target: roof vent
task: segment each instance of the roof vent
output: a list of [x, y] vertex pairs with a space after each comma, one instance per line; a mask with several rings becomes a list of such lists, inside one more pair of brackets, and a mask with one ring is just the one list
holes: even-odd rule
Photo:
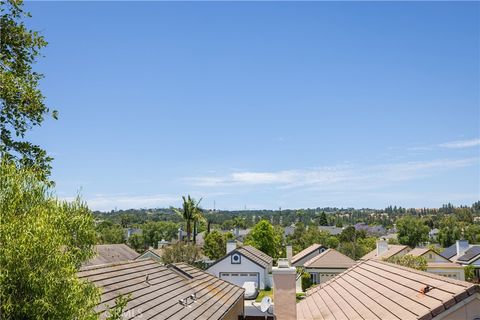
[[420, 293], [423, 294], [425, 294], [432, 290], [433, 288], [427, 285], [426, 286], [420, 289]]
[[195, 292], [187, 297], [179, 300], [179, 304], [185, 307], [189, 307], [198, 299]]
[[145, 278], [145, 282], [149, 287], [151, 284], [149, 281], [149, 274], [147, 274]]

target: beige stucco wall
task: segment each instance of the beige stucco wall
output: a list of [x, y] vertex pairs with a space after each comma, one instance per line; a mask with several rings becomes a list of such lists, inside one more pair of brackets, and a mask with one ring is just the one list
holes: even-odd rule
[[227, 312], [223, 318], [223, 319], [228, 320], [238, 320], [238, 316], [243, 315], [244, 313], [244, 300], [243, 295], [232, 308]]
[[441, 314], [433, 319], [452, 320], [473, 320], [480, 316], [480, 295], [476, 293], [476, 296], [470, 301], [464, 305], [452, 312], [448, 313], [445, 315]]
[[[458, 280], [465, 281], [465, 273], [463, 267], [456, 268], [452, 268], [432, 267], [428, 267], [426, 271], [432, 273], [436, 274], [450, 278]], [[447, 276], [449, 275], [450, 277]]]

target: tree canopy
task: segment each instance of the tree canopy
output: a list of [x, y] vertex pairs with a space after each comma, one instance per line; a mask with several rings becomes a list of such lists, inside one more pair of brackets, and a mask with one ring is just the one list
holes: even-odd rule
[[51, 191], [45, 182], [38, 180], [38, 176], [29, 169], [18, 169], [15, 165], [2, 162], [0, 168], [0, 295], [2, 319], [87, 319], [96, 318], [93, 308], [99, 301], [99, 292], [94, 286], [77, 278], [76, 274], [81, 263], [94, 256], [93, 246], [96, 242], [93, 217], [87, 206], [78, 199], [72, 202], [61, 202], [51, 196]]
[[262, 220], [256, 224], [252, 230], [247, 236], [245, 240], [245, 245], [250, 245], [256, 248], [272, 257], [277, 258], [279, 250], [278, 250], [281, 243], [281, 238], [277, 233], [274, 228], [267, 220]]
[[23, 20], [31, 15], [23, 10], [23, 2], [19, 0], [0, 1], [0, 133], [0, 153], [4, 159], [8, 159], [19, 165], [32, 168], [34, 173], [43, 178], [47, 178], [51, 168], [50, 163], [51, 159], [41, 147], [26, 140], [26, 134], [32, 127], [41, 125], [47, 115], [57, 119], [57, 111], [51, 111], [45, 104], [45, 98], [39, 88], [39, 82], [43, 75], [33, 70], [32, 66], [41, 55], [41, 49], [47, 45], [46, 40], [37, 31], [29, 30]]
[[418, 218], [408, 215], [397, 221], [398, 239], [400, 244], [408, 245], [413, 248], [419, 245], [419, 244], [428, 240], [429, 227], [425, 223], [423, 219]]

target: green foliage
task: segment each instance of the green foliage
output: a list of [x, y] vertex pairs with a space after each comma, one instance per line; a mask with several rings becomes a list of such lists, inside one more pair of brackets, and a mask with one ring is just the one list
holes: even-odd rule
[[0, 2], [0, 127], [0, 154], [4, 160], [7, 159], [21, 166], [32, 168], [32, 172], [42, 179], [46, 179], [50, 172], [52, 158], [47, 155], [44, 149], [24, 139], [28, 130], [35, 126], [40, 126], [44, 120], [45, 116], [50, 115], [56, 120], [57, 116], [56, 110], [51, 112], [44, 102], [45, 98], [39, 89], [39, 82], [43, 75], [33, 71], [32, 66], [41, 54], [40, 50], [48, 44], [38, 32], [28, 29], [23, 20], [31, 15], [23, 10], [23, 1], [6, 0]]
[[464, 267], [465, 276], [465, 280], [471, 282], [475, 282], [473, 281], [477, 280], [475, 276], [475, 267], [472, 265], [468, 265]]
[[428, 241], [429, 226], [425, 225], [424, 220], [408, 215], [397, 221], [398, 239], [400, 244], [407, 245], [413, 248], [424, 242]]
[[[199, 206], [201, 199], [197, 201], [189, 195], [186, 197], [182, 195], [182, 209], [173, 208], [173, 211], [183, 218], [186, 224], [187, 240], [188, 243], [191, 239], [192, 230], [191, 226], [192, 222], [196, 225], [198, 221], [203, 219], [202, 214], [202, 210]], [[195, 240], [195, 233], [194, 238]]]
[[204, 244], [203, 249], [204, 254], [211, 259], [215, 260], [220, 258], [226, 254], [226, 247], [227, 237], [218, 231], [214, 230], [207, 234], [204, 240]]
[[328, 226], [328, 220], [325, 212], [323, 211], [322, 211], [319, 217], [319, 225], [322, 226]]
[[408, 255], [400, 256], [402, 257], [395, 256], [391, 257], [385, 260], [388, 262], [393, 263], [407, 267], [423, 271], [427, 271], [427, 260], [423, 257], [419, 256], [415, 256], [407, 254]]
[[281, 244], [281, 239], [275, 231], [274, 227], [266, 220], [262, 220], [256, 224], [252, 230], [247, 236], [245, 240], [245, 245], [250, 245], [260, 250], [265, 253], [274, 258], [278, 257], [278, 249]]
[[469, 243], [474, 244], [476, 244], [480, 242], [480, 225], [476, 224], [471, 224], [465, 227], [465, 239], [469, 241]]
[[302, 291], [305, 291], [312, 286], [312, 282], [310, 273], [309, 273], [303, 269], [299, 272], [301, 272], [301, 283]]
[[116, 224], [114, 225], [110, 223], [101, 223], [96, 227], [97, 233], [98, 243], [103, 244], [117, 244], [125, 242], [125, 231], [121, 226]]
[[76, 275], [81, 263], [94, 256], [93, 246], [96, 241], [93, 216], [85, 204], [78, 199], [72, 202], [61, 202], [51, 196], [51, 191], [43, 180], [39, 180], [38, 175], [29, 169], [18, 169], [13, 165], [2, 162], [0, 166], [0, 299], [0, 313], [3, 319], [96, 319], [93, 308], [99, 301], [99, 291], [92, 285], [78, 279]]
[[200, 249], [196, 245], [186, 242], [178, 242], [174, 244], [166, 247], [165, 246], [162, 258], [162, 263], [168, 264], [182, 262], [193, 265], [200, 257]]
[[458, 221], [456, 217], [452, 215], [448, 215], [443, 218], [440, 222], [440, 227], [438, 235], [437, 240], [442, 247], [448, 247], [455, 243], [456, 240], [461, 239], [462, 229], [461, 231], [461, 226]]
[[105, 313], [109, 316], [107, 316], [106, 320], [121, 320], [124, 318], [123, 315], [123, 311], [131, 297], [131, 293], [127, 295], [121, 295], [116, 298], [114, 307], [110, 308], [111, 307], [107, 307], [107, 312]]
[[128, 242], [129, 246], [138, 252], [140, 252], [144, 250], [145, 248], [145, 242], [143, 236], [143, 235], [138, 234], [134, 234], [129, 237]]
[[168, 221], [162, 221], [156, 222], [150, 221], [142, 225], [142, 234], [146, 247], [151, 246], [158, 249], [158, 241], [165, 240], [170, 241], [178, 237], [178, 226], [176, 223]]

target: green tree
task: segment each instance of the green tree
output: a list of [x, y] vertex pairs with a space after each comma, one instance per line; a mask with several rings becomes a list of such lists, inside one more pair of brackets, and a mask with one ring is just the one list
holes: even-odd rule
[[254, 226], [252, 230], [247, 236], [245, 240], [245, 245], [250, 245], [256, 248], [272, 257], [277, 258], [277, 249], [281, 240], [276, 232], [274, 228], [267, 220], [262, 220]]
[[119, 225], [117, 224], [103, 224], [98, 227], [97, 226], [98, 242], [101, 244], [117, 244], [124, 243], [125, 241], [125, 232], [123, 228]]
[[397, 220], [398, 239], [401, 244], [410, 246], [411, 248], [415, 247], [421, 243], [428, 240], [429, 227], [424, 223], [423, 219], [416, 218], [410, 215], [407, 215]]
[[448, 247], [455, 243], [456, 240], [461, 239], [462, 234], [462, 230], [461, 225], [458, 221], [456, 217], [451, 215], [447, 215], [441, 220], [439, 224], [440, 228], [438, 233], [437, 240], [442, 247]]
[[475, 276], [475, 267], [472, 265], [468, 265], [464, 267], [465, 276], [465, 280], [471, 282], [475, 282], [473, 281], [477, 280]]
[[158, 242], [164, 239], [169, 241], [178, 236], [178, 226], [176, 223], [169, 221], [161, 221], [157, 222], [149, 221], [142, 225], [142, 233], [144, 241], [146, 246], [151, 246], [157, 249], [158, 245]]
[[31, 15], [23, 9], [23, 0], [5, 0], [0, 2], [0, 133], [0, 154], [4, 160], [7, 159], [19, 165], [32, 168], [33, 172], [43, 180], [49, 175], [51, 168], [50, 163], [52, 159], [41, 147], [26, 140], [25, 135], [32, 127], [41, 125], [47, 115], [57, 119], [57, 111], [51, 111], [44, 103], [45, 98], [39, 88], [39, 82], [43, 75], [33, 70], [32, 66], [41, 55], [41, 51], [47, 44], [43, 36], [27, 27], [23, 20]]
[[175, 244], [165, 247], [162, 257], [162, 263], [168, 264], [182, 262], [192, 265], [200, 258], [200, 249], [195, 245], [190, 243], [180, 242], [175, 243]]
[[319, 225], [322, 226], [327, 226], [328, 224], [328, 220], [325, 212], [323, 211], [322, 211], [319, 217]]
[[480, 242], [480, 225], [476, 224], [471, 224], [465, 227], [465, 239], [469, 241], [469, 243], [476, 244]]
[[72, 202], [61, 202], [51, 196], [52, 192], [44, 180], [40, 180], [37, 174], [30, 169], [18, 169], [15, 165], [2, 162], [0, 166], [0, 312], [3, 319], [95, 319], [94, 308], [99, 301], [99, 291], [92, 285], [77, 278], [77, 271], [82, 263], [94, 256], [93, 246], [96, 241], [93, 216], [85, 204], [78, 199]]
[[191, 224], [199, 220], [201, 215], [201, 209], [199, 208], [199, 204], [201, 200], [197, 201], [189, 196], [182, 196], [182, 209], [180, 210], [173, 207], [174, 212], [181, 216], [184, 220], [186, 224], [187, 242], [191, 241], [192, 228]]
[[143, 235], [138, 234], [134, 234], [129, 237], [128, 242], [129, 246], [138, 252], [140, 252], [144, 250], [145, 248], [145, 242], [143, 236]]
[[204, 244], [203, 249], [204, 254], [211, 259], [214, 260], [218, 259], [222, 257], [226, 254], [226, 244], [227, 240], [225, 236], [218, 231], [214, 230], [207, 234], [204, 240]]

